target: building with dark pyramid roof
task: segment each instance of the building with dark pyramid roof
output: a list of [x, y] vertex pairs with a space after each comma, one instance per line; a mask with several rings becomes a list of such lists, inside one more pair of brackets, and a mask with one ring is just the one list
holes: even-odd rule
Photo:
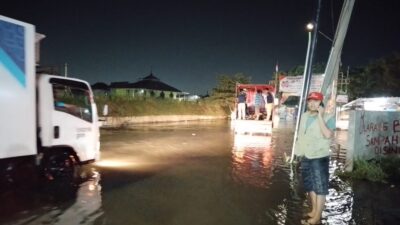
[[[180, 97], [183, 93], [182, 91], [163, 82], [152, 73], [149, 75], [143, 78], [136, 82], [132, 83], [126, 81], [122, 82], [114, 82], [109, 85], [110, 95], [113, 96], [136, 97], [150, 97], [169, 98], [176, 99]], [[101, 87], [97, 84], [96, 86], [92, 86], [93, 90], [96, 90], [96, 87]], [[105, 85], [100, 85], [103, 90]]]
[[159, 91], [176, 92], [181, 92], [181, 91], [163, 82], [158, 78], [156, 77], [151, 73], [151, 74], [145, 77], [139, 81], [134, 83], [130, 84], [130, 88], [139, 89], [143, 89]]

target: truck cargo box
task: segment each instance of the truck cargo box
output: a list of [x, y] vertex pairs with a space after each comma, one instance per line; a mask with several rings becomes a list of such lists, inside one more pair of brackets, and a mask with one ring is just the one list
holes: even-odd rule
[[2, 16], [0, 16], [0, 113], [0, 159], [6, 158], [36, 154], [36, 127], [35, 84], [34, 39], [35, 30], [34, 26], [26, 23]]

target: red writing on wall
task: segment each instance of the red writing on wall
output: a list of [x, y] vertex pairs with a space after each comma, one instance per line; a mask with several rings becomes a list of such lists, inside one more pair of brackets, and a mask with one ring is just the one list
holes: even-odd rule
[[[381, 122], [373, 123], [375, 122], [365, 123], [364, 118], [362, 115], [361, 120], [360, 134], [365, 133], [378, 132], [387, 131], [391, 131], [395, 133], [400, 132], [400, 121], [398, 120], [393, 120], [391, 123], [387, 122]], [[392, 130], [389, 129], [389, 124], [393, 125], [391, 126]]]
[[367, 147], [374, 146], [391, 145], [398, 145], [399, 143], [399, 135], [378, 136], [376, 136], [372, 137], [369, 135], [366, 136], [367, 140]]
[[396, 132], [394, 133], [399, 132], [400, 132], [400, 124], [399, 120], [394, 120], [393, 123], [393, 132]]
[[365, 125], [367, 126], [364, 126], [362, 132], [365, 133], [371, 132], [386, 131], [388, 130], [388, 123], [386, 122], [383, 122], [379, 123], [369, 123]]
[[400, 154], [400, 146], [375, 146], [374, 149], [375, 154], [382, 155], [396, 154]]
[[367, 142], [366, 147], [374, 151], [375, 154], [383, 155], [394, 154], [400, 154], [400, 133], [400, 120], [394, 120], [389, 122], [383, 121], [385, 122], [371, 122], [365, 123], [364, 119], [364, 115], [361, 115], [360, 134], [365, 134]]

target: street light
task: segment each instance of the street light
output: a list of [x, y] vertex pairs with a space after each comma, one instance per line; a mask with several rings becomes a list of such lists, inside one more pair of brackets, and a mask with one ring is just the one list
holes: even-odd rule
[[[313, 33], [315, 29], [315, 24], [314, 22], [310, 22], [306, 25], [306, 29], [308, 33], [308, 44], [307, 48], [306, 59], [304, 69], [304, 83], [302, 93], [301, 93], [304, 98], [307, 95], [309, 88], [311, 78], [312, 74], [312, 62], [313, 50], [312, 52], [313, 44]], [[303, 108], [300, 109], [303, 110]]]
[[295, 130], [291, 156], [290, 161], [292, 164], [294, 157], [294, 152], [296, 141], [297, 138], [299, 125], [302, 112], [305, 110], [306, 101], [305, 101], [308, 91], [312, 74], [312, 64], [313, 52], [312, 48], [314, 47], [315, 43], [315, 36], [313, 42], [313, 33], [315, 30], [315, 26], [313, 22], [311, 22], [306, 25], [306, 29], [308, 33], [308, 43], [305, 64], [304, 68], [303, 83], [302, 90], [301, 90], [298, 109], [297, 116], [297, 118]]
[[314, 23], [311, 22], [307, 24], [306, 27], [307, 31], [311, 32], [314, 28]]

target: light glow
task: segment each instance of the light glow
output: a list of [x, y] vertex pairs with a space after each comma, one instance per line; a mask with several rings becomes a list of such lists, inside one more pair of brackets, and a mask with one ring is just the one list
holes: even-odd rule
[[346, 104], [341, 107], [341, 111], [349, 110], [354, 109], [358, 110], [375, 111], [400, 111], [400, 97], [377, 97], [373, 98], [360, 98], [352, 101]]
[[364, 110], [369, 111], [396, 111], [396, 105], [390, 103], [386, 97], [382, 97], [378, 98], [374, 98], [366, 99], [364, 102]]
[[246, 120], [232, 120], [231, 122], [231, 126], [233, 127], [236, 134], [255, 133], [267, 134], [271, 134], [272, 132], [272, 123], [269, 121], [264, 121]]
[[271, 143], [271, 136], [255, 136], [251, 135], [235, 134], [234, 139], [234, 147], [240, 150], [242, 150], [246, 148], [264, 148], [262, 149], [269, 147]]
[[118, 168], [132, 166], [133, 164], [132, 162], [128, 162], [119, 160], [102, 160], [94, 164], [100, 167]]
[[314, 24], [312, 23], [308, 23], [306, 26], [306, 27], [308, 31], [312, 31], [314, 28]]

